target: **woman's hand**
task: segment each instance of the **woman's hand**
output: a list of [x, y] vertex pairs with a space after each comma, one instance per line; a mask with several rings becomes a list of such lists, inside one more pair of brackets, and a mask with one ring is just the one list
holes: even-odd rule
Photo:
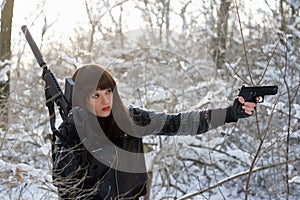
[[[256, 107], [256, 102], [246, 102], [244, 98], [242, 96], [238, 96], [240, 97], [236, 98], [232, 106], [231, 106], [227, 108], [225, 121], [226, 123], [231, 122], [235, 122], [239, 120], [237, 119], [244, 118], [248, 117], [252, 115], [253, 115], [254, 112]], [[260, 98], [256, 99], [258, 101], [259, 99]]]
[[245, 112], [246, 113], [249, 115], [252, 115], [255, 110], [256, 104], [257, 103], [250, 102], [246, 102], [242, 96], [240, 96], [239, 95], [238, 100], [242, 105], [242, 108]]

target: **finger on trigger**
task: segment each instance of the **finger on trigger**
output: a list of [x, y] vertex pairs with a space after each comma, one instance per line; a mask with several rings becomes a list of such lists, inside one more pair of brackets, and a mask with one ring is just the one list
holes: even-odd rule
[[244, 104], [245, 102], [244, 98], [241, 96], [239, 96], [238, 99], [241, 104]]

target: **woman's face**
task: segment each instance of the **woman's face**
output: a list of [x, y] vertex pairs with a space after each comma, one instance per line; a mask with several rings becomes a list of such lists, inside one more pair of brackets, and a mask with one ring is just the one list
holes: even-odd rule
[[107, 88], [109, 89], [101, 90], [97, 90], [89, 95], [88, 98], [87, 103], [87, 107], [91, 112], [100, 117], [106, 117], [110, 115], [112, 108], [113, 96], [113, 92], [111, 88]]

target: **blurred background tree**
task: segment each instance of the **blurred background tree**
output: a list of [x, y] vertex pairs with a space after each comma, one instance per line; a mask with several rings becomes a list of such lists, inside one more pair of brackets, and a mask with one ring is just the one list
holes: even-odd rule
[[1, 122], [0, 127], [7, 127], [4, 125], [7, 125], [8, 121], [8, 106], [7, 106], [9, 95], [10, 89], [9, 85], [10, 79], [11, 53], [12, 55], [11, 48], [11, 40], [12, 24], [13, 14], [14, 0], [6, 0], [2, 2], [1, 9], [1, 20], [0, 43], [0, 112], [1, 110], [0, 115]]

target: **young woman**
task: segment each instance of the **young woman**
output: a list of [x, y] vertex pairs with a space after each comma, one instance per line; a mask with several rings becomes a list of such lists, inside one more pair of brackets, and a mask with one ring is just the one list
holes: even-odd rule
[[251, 102], [245, 102], [242, 97], [237, 98], [231, 107], [223, 109], [184, 112], [173, 114], [169, 114], [161, 112], [155, 112], [133, 107], [129, 107], [125, 106], [120, 97], [117, 88], [116, 83], [113, 77], [106, 69], [94, 64], [90, 64], [82, 67], [77, 70], [72, 77], [75, 83], [75, 88], [73, 92], [73, 108], [68, 122], [64, 122], [61, 126], [61, 130], [66, 135], [65, 139], [57, 141], [57, 152], [54, 164], [55, 184], [58, 188], [60, 198], [65, 199], [137, 199], [146, 194], [147, 178], [143, 149], [143, 144], [142, 137], [149, 134], [162, 135], [193, 135], [200, 134], [229, 122], [235, 122], [240, 118], [251, 116], [255, 110], [256, 104]]

